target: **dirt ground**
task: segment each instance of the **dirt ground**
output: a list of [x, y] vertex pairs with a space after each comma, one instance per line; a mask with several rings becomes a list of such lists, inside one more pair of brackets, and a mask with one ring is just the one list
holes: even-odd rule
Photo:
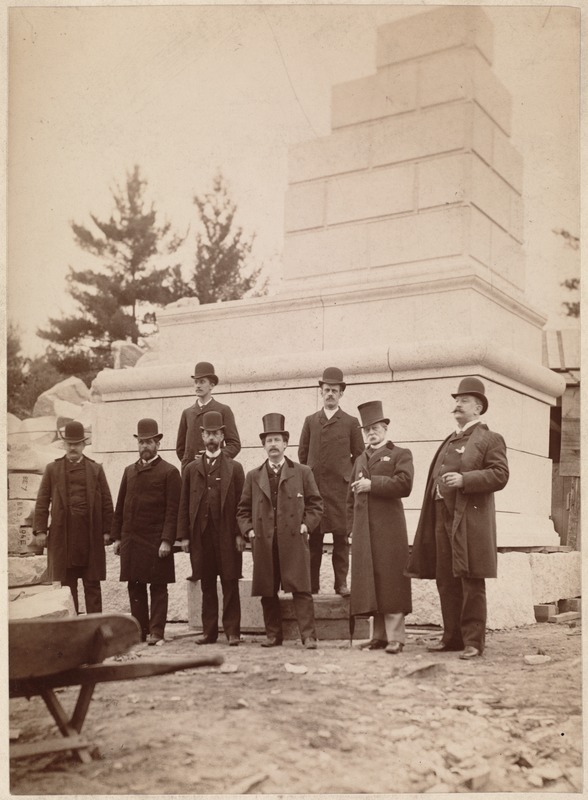
[[[454, 653], [429, 654], [424, 648], [435, 632], [423, 629], [412, 630], [404, 653], [393, 656], [381, 651], [361, 651], [344, 641], [321, 642], [318, 651], [308, 651], [294, 641], [270, 650], [259, 647], [262, 637], [244, 636], [239, 648], [229, 648], [224, 641], [197, 650], [223, 655], [225, 664], [147, 679], [98, 685], [82, 732], [95, 744], [92, 763], [84, 765], [67, 753], [29, 758], [12, 763], [10, 791], [18, 795], [73, 794], [283, 794], [447, 792], [582, 792], [581, 629], [557, 624], [538, 624], [527, 628], [489, 634], [484, 657], [465, 662]], [[10, 700], [10, 729], [19, 731], [19, 743], [45, 738], [55, 730], [41, 698]], [[167, 624], [165, 647], [136, 646], [124, 659], [159, 658], [193, 655], [197, 648], [186, 624]], [[526, 665], [524, 655], [545, 654], [551, 659], [539, 665]], [[75, 689], [60, 690], [60, 698], [67, 709], [74, 703]]]

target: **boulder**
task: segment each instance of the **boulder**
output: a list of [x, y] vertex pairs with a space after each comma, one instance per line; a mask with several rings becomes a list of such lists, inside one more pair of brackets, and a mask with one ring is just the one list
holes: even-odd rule
[[55, 385], [41, 394], [36, 401], [33, 411], [33, 417], [40, 417], [48, 415], [58, 416], [60, 414], [55, 411], [54, 405], [56, 401], [65, 401], [69, 404], [79, 407], [82, 403], [90, 399], [90, 393], [88, 389], [81, 379], [71, 376]]
[[8, 558], [8, 587], [21, 586], [27, 586], [43, 582], [47, 567], [47, 560], [46, 556], [33, 556], [11, 557]]
[[10, 602], [8, 608], [8, 615], [10, 620], [16, 620], [36, 618], [55, 618], [76, 616], [72, 595], [69, 588], [56, 585], [46, 586], [46, 591], [20, 596]]

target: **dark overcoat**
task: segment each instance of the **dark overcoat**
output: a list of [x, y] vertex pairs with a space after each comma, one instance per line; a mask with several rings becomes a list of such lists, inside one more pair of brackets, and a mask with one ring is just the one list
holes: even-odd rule
[[[304, 523], [310, 532], [318, 526], [323, 512], [323, 503], [310, 468], [286, 458], [280, 474], [277, 509], [277, 544], [279, 556], [282, 588], [287, 592], [310, 592], [310, 555], [307, 535], [300, 534], [300, 526]], [[261, 466], [247, 473], [241, 499], [238, 508], [238, 519], [240, 530], [244, 535], [253, 528], [255, 535], [253, 542], [253, 575], [252, 596], [274, 596], [273, 558], [274, 518], [269, 478], [265, 461]]]
[[[473, 429], [464, 446], [460, 468], [464, 481], [463, 488], [457, 490], [452, 529], [453, 574], [457, 577], [484, 578], [495, 578], [497, 574], [496, 526], [494, 492], [504, 488], [508, 481], [509, 473], [505, 442], [500, 434], [490, 431], [485, 423], [478, 423]], [[439, 452], [446, 442], [447, 438], [441, 445], [433, 459], [429, 471], [423, 503], [411, 555], [407, 565], [406, 574], [416, 578], [435, 578], [436, 568], [434, 489], [433, 469]]]
[[[47, 532], [48, 573], [52, 581], [62, 581], [66, 580], [68, 542], [68, 530], [67, 521], [68, 501], [65, 456], [47, 465], [39, 489], [34, 512], [33, 531]], [[104, 537], [110, 534], [113, 508], [111, 495], [102, 465], [82, 455], [86, 470], [87, 503], [90, 523], [90, 550], [88, 564], [83, 573], [84, 579], [92, 581], [106, 579], [106, 566]], [[48, 528], [49, 508], [51, 513], [51, 521]]]
[[[242, 562], [242, 554], [237, 550], [236, 539], [240, 532], [236, 517], [238, 504], [244, 484], [244, 471], [242, 466], [223, 451], [220, 456], [219, 474], [220, 482], [221, 525], [219, 531], [220, 577], [224, 580], [232, 580], [241, 578]], [[203, 557], [202, 534], [198, 517], [198, 511], [203, 498], [207, 492], [207, 479], [202, 456], [197, 456], [195, 460], [187, 465], [182, 475], [182, 487], [178, 517], [177, 540], [190, 539], [190, 557], [192, 569], [191, 580], [201, 580], [203, 570]]]
[[339, 408], [329, 420], [323, 409], [305, 418], [300, 438], [298, 456], [300, 463], [308, 465], [312, 470], [320, 493], [325, 505], [325, 511], [321, 520], [320, 529], [322, 533], [331, 532], [342, 535], [347, 533], [346, 526], [346, 506], [347, 492], [352, 468], [356, 458], [364, 451], [364, 444], [358, 420]]
[[241, 444], [233, 413], [229, 406], [218, 402], [214, 397], [202, 409], [197, 402], [182, 412], [177, 435], [176, 448], [176, 453], [181, 463], [182, 472], [188, 462], [193, 461], [194, 457], [206, 449], [202, 437], [201, 427], [203, 414], [210, 411], [216, 411], [222, 414], [224, 429], [224, 450], [233, 460], [241, 450]]
[[176, 537], [178, 508], [181, 488], [180, 474], [176, 467], [159, 457], [145, 466], [139, 461], [127, 467], [124, 472], [115, 509], [111, 536], [112, 540], [121, 540], [121, 563], [120, 580], [147, 583], [171, 583], [175, 581], [174, 559], [172, 551], [167, 557], [160, 558], [158, 553], [161, 542], [166, 541], [172, 546]]
[[349, 529], [352, 533], [350, 614], [354, 615], [380, 613], [410, 613], [412, 609], [410, 580], [403, 574], [408, 554], [408, 543], [405, 516], [401, 498], [409, 496], [412, 488], [414, 470], [411, 451], [387, 441], [369, 457], [366, 450], [355, 462], [351, 482], [363, 477], [371, 479], [371, 491], [357, 494], [348, 489], [348, 519]]

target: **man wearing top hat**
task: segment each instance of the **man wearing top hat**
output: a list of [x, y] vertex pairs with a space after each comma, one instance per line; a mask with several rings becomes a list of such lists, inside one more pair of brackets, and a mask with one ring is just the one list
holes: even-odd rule
[[177, 435], [176, 452], [181, 464], [182, 471], [197, 455], [205, 451], [206, 447], [201, 434], [202, 426], [202, 418], [205, 412], [216, 411], [222, 415], [224, 427], [224, 449], [231, 458], [235, 458], [240, 451], [241, 444], [233, 413], [229, 406], [218, 402], [212, 395], [212, 391], [219, 381], [212, 364], [208, 362], [198, 362], [195, 367], [193, 378], [195, 384], [196, 402], [182, 412]]
[[[121, 557], [120, 581], [127, 581], [131, 614], [138, 620], [142, 633], [142, 639], [150, 645], [163, 644], [168, 605], [168, 584], [176, 581], [172, 546], [175, 540], [181, 485], [180, 473], [177, 468], [160, 457], [158, 451], [163, 434], [159, 433], [157, 421], [147, 418], [138, 421], [136, 437], [140, 459], [125, 469], [122, 479], [115, 509], [111, 537], [114, 541], [113, 552]], [[147, 594], [147, 584], [150, 584], [150, 609]]]
[[[47, 465], [40, 486], [35, 507], [33, 525], [36, 545], [47, 545], [49, 578], [71, 588], [76, 614], [78, 610], [78, 579], [82, 580], [87, 614], [102, 612], [101, 581], [106, 578], [105, 544], [109, 544], [109, 536], [113, 510], [111, 495], [102, 466], [82, 454], [88, 440], [81, 422], [69, 421], [60, 435], [66, 451], [64, 456]], [[50, 511], [51, 523], [47, 525]]]
[[202, 416], [201, 434], [207, 450], [187, 465], [182, 474], [182, 487], [178, 519], [177, 537], [184, 552], [189, 552], [192, 569], [191, 581], [201, 580], [202, 596], [202, 620], [203, 634], [195, 640], [198, 645], [213, 644], [218, 638], [218, 615], [217, 576], [220, 576], [223, 595], [222, 625], [230, 646], [238, 646], [240, 638], [240, 608], [239, 585], [245, 541], [240, 533], [236, 513], [244, 482], [244, 468], [232, 459], [222, 447], [224, 436], [223, 418], [218, 411], [208, 411]]
[[348, 596], [347, 578], [349, 569], [349, 547], [346, 522], [346, 502], [349, 480], [354, 460], [365, 450], [358, 420], [341, 409], [339, 404], [346, 387], [341, 369], [335, 367], [327, 367], [319, 384], [323, 408], [305, 419], [299, 442], [298, 455], [300, 463], [310, 466], [325, 505], [325, 512], [317, 529], [310, 532], [311, 591], [316, 595], [320, 588], [320, 569], [322, 557], [324, 533], [332, 533], [333, 539], [332, 560], [335, 592], [343, 596]]
[[455, 400], [453, 414], [458, 427], [442, 443], [432, 460], [413, 548], [407, 567], [407, 574], [416, 578], [435, 578], [440, 598], [444, 632], [440, 642], [429, 647], [429, 651], [462, 651], [459, 658], [470, 659], [481, 655], [484, 649], [487, 611], [486, 607], [485, 578], [495, 578], [497, 574], [497, 555], [494, 492], [501, 490], [507, 483], [509, 474], [505, 442], [501, 435], [490, 430], [479, 418], [489, 409], [484, 384], [474, 376], [461, 379], [456, 393], [451, 395]]
[[323, 503], [310, 468], [292, 461], [284, 455], [289, 439], [289, 432], [284, 429], [284, 415], [271, 413], [263, 417], [264, 432], [259, 435], [268, 457], [261, 466], [248, 472], [238, 510], [238, 521], [243, 536], [252, 543], [254, 565], [253, 570], [252, 596], [261, 596], [261, 600], [267, 637], [261, 646], [272, 647], [281, 645], [283, 638], [281, 612], [278, 591], [292, 592], [294, 608], [302, 641], [307, 649], [316, 649], [317, 645], [313, 602], [310, 583], [309, 531], [318, 527], [323, 510]]
[[367, 445], [365, 451], [355, 460], [348, 495], [348, 528], [352, 542], [350, 613], [352, 617], [367, 614], [373, 617], [373, 631], [371, 640], [359, 646], [363, 649], [383, 649], [390, 654], [399, 654], [405, 645], [405, 615], [412, 611], [410, 580], [402, 574], [408, 555], [408, 539], [402, 499], [411, 493], [414, 471], [411, 451], [386, 440], [390, 420], [384, 416], [381, 401], [369, 401], [358, 406], [363, 432]]

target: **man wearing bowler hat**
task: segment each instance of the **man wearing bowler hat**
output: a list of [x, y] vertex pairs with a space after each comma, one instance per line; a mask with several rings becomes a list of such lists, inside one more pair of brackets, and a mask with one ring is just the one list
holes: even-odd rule
[[384, 416], [381, 401], [369, 401], [358, 406], [367, 447], [354, 463], [348, 495], [348, 528], [352, 541], [352, 571], [350, 613], [352, 617], [362, 614], [373, 616], [373, 634], [371, 640], [359, 646], [363, 649], [383, 649], [390, 654], [399, 654], [405, 645], [405, 615], [412, 611], [410, 579], [402, 574], [408, 555], [408, 539], [402, 499], [411, 493], [413, 478], [413, 464], [411, 451], [397, 446], [386, 439], [390, 420]]
[[[49, 575], [52, 581], [59, 581], [70, 588], [76, 612], [78, 612], [78, 579], [82, 580], [87, 614], [102, 612], [101, 581], [106, 578], [105, 545], [109, 543], [109, 536], [113, 510], [111, 495], [102, 466], [82, 454], [87, 442], [82, 422], [69, 421], [60, 435], [67, 453], [46, 466], [40, 486], [35, 507], [33, 525], [36, 545], [47, 545]], [[52, 521], [48, 527], [49, 510]]]
[[281, 645], [283, 639], [281, 609], [278, 594], [280, 587], [286, 592], [292, 592], [295, 612], [302, 641], [306, 649], [316, 649], [317, 643], [310, 577], [309, 531], [318, 527], [323, 510], [323, 504], [310, 467], [293, 462], [284, 455], [289, 439], [289, 432], [284, 429], [284, 415], [271, 413], [263, 417], [264, 432], [259, 435], [268, 457], [261, 466], [247, 473], [237, 515], [242, 535], [252, 543], [254, 565], [253, 570], [252, 596], [261, 596], [261, 600], [267, 637], [261, 646], [272, 647]]
[[195, 386], [196, 402], [182, 412], [177, 435], [176, 451], [182, 470], [199, 454], [207, 450], [202, 437], [202, 418], [205, 412], [216, 411], [222, 415], [224, 427], [224, 442], [223, 446], [227, 454], [234, 459], [240, 451], [241, 444], [233, 413], [229, 406], [218, 402], [212, 395], [212, 391], [219, 381], [212, 364], [208, 362], [198, 362], [192, 376]]
[[481, 655], [484, 649], [487, 612], [486, 607], [485, 578], [495, 578], [497, 574], [497, 555], [494, 493], [504, 488], [509, 476], [505, 442], [501, 435], [490, 430], [479, 418], [489, 409], [484, 384], [476, 377], [462, 378], [454, 397], [453, 414], [458, 426], [440, 446], [431, 463], [422, 508], [412, 551], [407, 567], [407, 574], [416, 578], [435, 578], [439, 592], [444, 631], [440, 642], [429, 647], [429, 651], [462, 651], [459, 658], [470, 659]]
[[190, 553], [192, 572], [190, 580], [201, 580], [202, 598], [202, 620], [203, 634], [195, 640], [198, 645], [213, 644], [218, 638], [218, 614], [217, 577], [220, 576], [223, 595], [223, 629], [230, 646], [238, 646], [240, 638], [240, 608], [239, 585], [245, 541], [240, 533], [236, 513], [244, 482], [244, 468], [231, 458], [222, 447], [224, 428], [222, 415], [216, 411], [208, 411], [202, 417], [201, 434], [206, 446], [205, 454], [198, 455], [183, 471], [177, 535], [183, 551]]
[[[114, 541], [113, 552], [121, 557], [120, 581], [127, 581], [131, 613], [138, 620], [142, 633], [142, 639], [150, 645], [163, 645], [168, 605], [168, 584], [176, 581], [172, 546], [175, 540], [181, 485], [180, 473], [177, 468], [160, 457], [158, 451], [163, 434], [159, 433], [155, 419], [145, 418], [138, 421], [136, 437], [140, 459], [125, 469], [119, 491], [114, 516], [111, 537]], [[150, 584], [150, 609], [147, 594], [147, 584]]]

